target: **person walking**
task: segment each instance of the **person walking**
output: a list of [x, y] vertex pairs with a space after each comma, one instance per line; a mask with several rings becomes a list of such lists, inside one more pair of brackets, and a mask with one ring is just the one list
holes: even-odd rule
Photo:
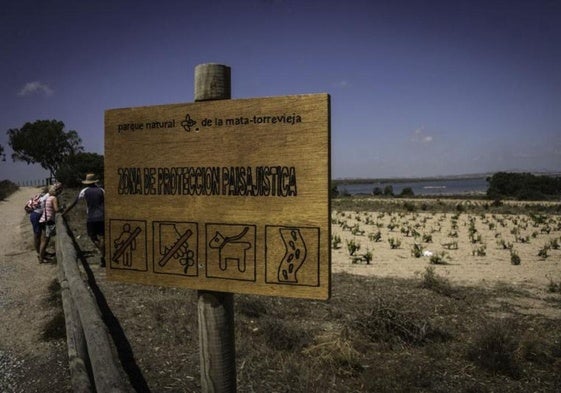
[[55, 221], [56, 215], [60, 210], [58, 200], [58, 196], [62, 190], [62, 184], [57, 183], [49, 187], [48, 193], [43, 196], [41, 200], [41, 203], [43, 211], [40, 217], [39, 222], [42, 231], [39, 250], [39, 263], [48, 262], [46, 258], [47, 254], [46, 250], [52, 237], [56, 234], [56, 226]]
[[105, 267], [104, 219], [104, 191], [102, 187], [98, 186], [99, 181], [94, 173], [88, 173], [82, 182], [86, 187], [81, 190], [75, 199], [66, 209], [62, 215], [66, 215], [81, 199], [86, 202], [87, 215], [86, 226], [88, 236], [101, 254], [101, 259], [100, 266]]
[[42, 199], [48, 192], [49, 186], [44, 186], [41, 191], [32, 197], [27, 203], [25, 209], [29, 213], [29, 217], [32, 228], [33, 234], [33, 241], [34, 247], [37, 253], [37, 257], [40, 258], [40, 246], [42, 234], [42, 230], [41, 225], [39, 221], [43, 212]]

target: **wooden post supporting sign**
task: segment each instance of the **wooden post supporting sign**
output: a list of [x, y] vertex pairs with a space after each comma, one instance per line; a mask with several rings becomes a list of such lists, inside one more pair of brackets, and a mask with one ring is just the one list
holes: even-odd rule
[[[201, 384], [203, 392], [236, 392], [235, 342], [233, 302], [233, 293], [198, 290], [198, 317], [200, 356]], [[220, 100], [231, 98], [230, 68], [224, 65], [214, 64], [203, 64], [197, 66], [195, 70], [195, 101]]]

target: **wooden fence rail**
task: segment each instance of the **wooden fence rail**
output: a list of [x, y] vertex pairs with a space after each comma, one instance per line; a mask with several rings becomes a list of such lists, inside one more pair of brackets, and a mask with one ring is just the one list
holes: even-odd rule
[[56, 249], [64, 313], [66, 322], [67, 340], [71, 381], [74, 392], [123, 393], [135, 392], [120, 363], [113, 343], [107, 328], [103, 321], [100, 310], [92, 293], [81, 273], [78, 264], [77, 253], [72, 240], [68, 233], [68, 228], [63, 217], [59, 214], [56, 219], [57, 234], [56, 239]]

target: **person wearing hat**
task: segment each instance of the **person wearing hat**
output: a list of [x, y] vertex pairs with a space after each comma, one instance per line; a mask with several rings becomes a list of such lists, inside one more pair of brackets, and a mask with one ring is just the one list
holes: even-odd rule
[[104, 221], [104, 189], [96, 184], [100, 181], [94, 173], [88, 173], [82, 182], [86, 187], [81, 190], [76, 198], [65, 210], [63, 215], [65, 215], [81, 200], [86, 201], [87, 215], [86, 226], [88, 236], [101, 254], [101, 261], [100, 266], [104, 268], [105, 264]]

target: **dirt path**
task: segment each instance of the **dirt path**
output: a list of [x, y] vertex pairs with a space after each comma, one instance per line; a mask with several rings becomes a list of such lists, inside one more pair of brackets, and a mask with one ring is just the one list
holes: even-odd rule
[[48, 391], [65, 392], [70, 390], [65, 339], [45, 341], [42, 336], [46, 326], [53, 318], [58, 308], [48, 303], [49, 287], [57, 277], [57, 264], [38, 264], [33, 244], [31, 226], [28, 218], [23, 209], [26, 200], [39, 190], [34, 187], [22, 187], [15, 193], [0, 203], [0, 298], [0, 388], [0, 392], [43, 392]]

